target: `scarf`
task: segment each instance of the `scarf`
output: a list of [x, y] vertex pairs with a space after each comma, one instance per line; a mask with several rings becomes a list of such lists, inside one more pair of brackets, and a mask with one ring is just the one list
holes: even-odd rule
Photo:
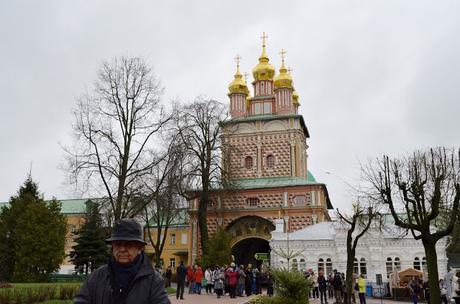
[[109, 265], [113, 273], [112, 279], [113, 293], [114, 299], [124, 299], [120, 302], [123, 303], [126, 298], [127, 294], [127, 289], [139, 270], [143, 262], [144, 258], [144, 253], [142, 252], [137, 256], [133, 262], [127, 265], [121, 265], [116, 262], [113, 256], [110, 258]]

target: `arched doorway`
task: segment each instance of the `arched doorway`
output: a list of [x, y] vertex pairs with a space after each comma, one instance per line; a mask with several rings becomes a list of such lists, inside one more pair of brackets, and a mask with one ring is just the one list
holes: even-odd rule
[[256, 259], [256, 253], [260, 256], [265, 255], [269, 257], [270, 252], [270, 248], [268, 240], [263, 239], [254, 237], [250, 237], [239, 241], [233, 245], [232, 250], [232, 254], [235, 260], [238, 265], [245, 265], [251, 264], [256, 267], [260, 269], [263, 262], [262, 258]]
[[[232, 249], [232, 254], [234, 257], [236, 263], [246, 265], [250, 264], [255, 265], [260, 268], [264, 258], [268, 263], [270, 250], [269, 241], [271, 238], [271, 233], [275, 228], [274, 224], [269, 220], [256, 216], [245, 216], [235, 220], [228, 225], [226, 229], [232, 234], [233, 238], [231, 243]], [[259, 258], [254, 257], [257, 253]]]

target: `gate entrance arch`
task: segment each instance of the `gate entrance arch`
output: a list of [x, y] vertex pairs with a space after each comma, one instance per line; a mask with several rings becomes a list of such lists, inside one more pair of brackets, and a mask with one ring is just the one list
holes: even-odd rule
[[256, 216], [246, 216], [237, 219], [229, 224], [226, 229], [231, 233], [232, 237], [231, 245], [232, 249], [232, 254], [235, 259], [235, 263], [246, 265], [251, 264], [260, 267], [262, 263], [262, 260], [256, 260], [255, 254], [264, 254], [269, 256], [270, 250], [269, 241], [271, 238], [271, 233], [275, 228], [274, 224], [269, 220]]

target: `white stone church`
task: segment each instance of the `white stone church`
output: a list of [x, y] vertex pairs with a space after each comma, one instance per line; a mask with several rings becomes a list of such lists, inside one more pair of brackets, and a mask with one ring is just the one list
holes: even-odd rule
[[[338, 222], [323, 222], [315, 224], [289, 234], [285, 234], [283, 218], [276, 221], [276, 230], [272, 232], [272, 238], [270, 242], [271, 251], [271, 267], [287, 267], [287, 259], [276, 254], [281, 247], [284, 252], [288, 251], [299, 255], [291, 258], [289, 267], [303, 271], [310, 269], [316, 272], [323, 270], [325, 274], [329, 274], [335, 269], [340, 272], [346, 272], [346, 262], [347, 258], [346, 247], [346, 241], [347, 227]], [[410, 232], [406, 233], [393, 224], [386, 224], [384, 230], [371, 229], [359, 240], [356, 253], [354, 272], [358, 274], [364, 274], [368, 282], [376, 282], [376, 274], [382, 274], [383, 282], [388, 281], [389, 274], [396, 270], [403, 270], [409, 268], [413, 268], [426, 271], [426, 260], [423, 246], [421, 240], [415, 240]], [[438, 258], [438, 269], [440, 278], [444, 277], [447, 271], [446, 238], [439, 240], [436, 247]]]

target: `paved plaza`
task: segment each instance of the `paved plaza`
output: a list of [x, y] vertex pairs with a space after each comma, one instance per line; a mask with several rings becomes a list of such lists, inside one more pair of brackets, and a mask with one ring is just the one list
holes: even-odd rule
[[[170, 296], [171, 303], [174, 304], [243, 304], [247, 302], [251, 297], [239, 297], [232, 299], [227, 295], [222, 297], [218, 300], [215, 294], [211, 295], [201, 294], [202, 295], [192, 294], [187, 294], [187, 292], [184, 296], [185, 300], [176, 300], [176, 295]], [[388, 304], [403, 304], [410, 303], [412, 302], [395, 301], [384, 299], [383, 300], [379, 299], [370, 298], [366, 298], [366, 304], [382, 304], [380, 303]], [[310, 299], [310, 304], [320, 304], [320, 301], [317, 299]], [[334, 304], [334, 302], [330, 300], [329, 304]]]

